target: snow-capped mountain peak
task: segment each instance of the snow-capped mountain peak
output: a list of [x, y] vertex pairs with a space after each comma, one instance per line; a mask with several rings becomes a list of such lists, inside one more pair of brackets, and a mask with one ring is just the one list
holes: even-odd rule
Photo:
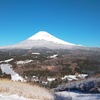
[[17, 44], [11, 46], [1, 47], [1, 49], [6, 49], [4, 48], [9, 49], [27, 49], [38, 48], [42, 48], [57, 49], [65, 49], [78, 48], [79, 46], [75, 44], [67, 42], [55, 37], [55, 36], [52, 35], [45, 31], [40, 31], [38, 32], [34, 35], [27, 39]]
[[29, 39], [34, 40], [42, 39], [46, 40], [46, 38], [49, 38], [49, 41], [52, 37], [52, 35], [45, 31], [40, 31], [38, 32], [34, 35], [29, 38]]
[[39, 31], [39, 32], [27, 39], [30, 40], [44, 40], [53, 42], [58, 44], [71, 45], [76, 45], [68, 42], [66, 42], [62, 40], [57, 38], [45, 31]]

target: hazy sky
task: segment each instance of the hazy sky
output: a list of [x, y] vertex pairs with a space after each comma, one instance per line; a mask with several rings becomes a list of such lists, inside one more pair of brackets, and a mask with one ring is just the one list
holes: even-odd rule
[[41, 31], [46, 31], [59, 38], [72, 43], [79, 44], [87, 46], [91, 46], [100, 47], [100, 0], [0, 0], [0, 46], [9, 45], [15, 44], [24, 40], [33, 35], [37, 32], [43, 30]]

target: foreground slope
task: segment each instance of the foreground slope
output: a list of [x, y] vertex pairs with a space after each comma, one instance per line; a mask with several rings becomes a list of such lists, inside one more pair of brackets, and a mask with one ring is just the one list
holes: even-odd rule
[[47, 90], [42, 88], [35, 85], [30, 85], [26, 83], [16, 82], [14, 82], [7, 80], [0, 79], [0, 93], [6, 93], [7, 95], [10, 94], [8, 95], [16, 94], [20, 96], [21, 96], [34, 100], [54, 100], [54, 98], [52, 94]]

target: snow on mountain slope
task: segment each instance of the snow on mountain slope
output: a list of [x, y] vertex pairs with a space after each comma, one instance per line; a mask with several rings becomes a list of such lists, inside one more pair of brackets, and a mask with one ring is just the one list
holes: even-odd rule
[[55, 43], [59, 44], [72, 45], [76, 45], [68, 42], [66, 42], [53, 36], [47, 32], [43, 31], [39, 31], [39, 32], [32, 36], [33, 37], [28, 38], [28, 40], [42, 40], [51, 41]]
[[37, 48], [41, 48], [42, 46], [42, 48], [57, 49], [64, 49], [68, 48], [66, 49], [71, 48], [69, 49], [74, 48], [78, 48], [81, 46], [72, 43], [66, 42], [62, 40], [55, 37], [47, 32], [43, 31], [41, 31], [39, 32], [27, 39], [17, 44], [11, 46], [1, 47], [0, 48], [1, 49], [26, 49]]

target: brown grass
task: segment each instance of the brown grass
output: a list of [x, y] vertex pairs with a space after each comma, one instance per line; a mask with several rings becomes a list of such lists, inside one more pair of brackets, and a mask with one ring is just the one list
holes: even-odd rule
[[2, 93], [6, 93], [10, 95], [12, 94], [16, 94], [20, 96], [21, 96], [35, 100], [54, 100], [54, 97], [53, 96], [47, 89], [43, 88], [40, 87], [35, 85], [31, 85], [27, 83], [17, 82], [13, 82], [9, 80], [0, 79], [0, 92]]

